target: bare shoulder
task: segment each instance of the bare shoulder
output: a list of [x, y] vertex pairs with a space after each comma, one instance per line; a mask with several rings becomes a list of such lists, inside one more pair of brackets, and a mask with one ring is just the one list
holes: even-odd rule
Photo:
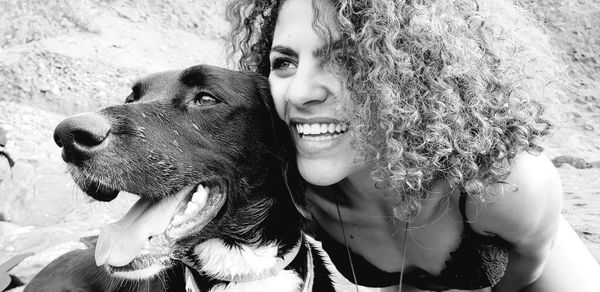
[[546, 156], [522, 153], [513, 160], [510, 174], [504, 183], [488, 186], [486, 190], [495, 198], [487, 202], [479, 202], [470, 198], [467, 208], [467, 214], [475, 231], [497, 235], [511, 243], [510, 259], [505, 276], [496, 288], [500, 291], [514, 291], [528, 284], [526, 291], [595, 291], [600, 284], [597, 274], [600, 268], [573, 230], [561, 215], [562, 188], [559, 176], [554, 166]]
[[510, 174], [506, 179], [506, 183], [501, 183], [487, 187], [486, 191], [494, 198], [490, 201], [483, 203], [470, 200], [466, 212], [473, 222], [473, 226], [482, 233], [491, 233], [499, 236], [516, 245], [529, 246], [533, 248], [537, 245], [535, 241], [547, 241], [553, 236], [557, 229], [559, 221], [562, 198], [562, 188], [557, 171], [549, 159], [544, 154], [536, 155], [525, 153], [521, 153], [513, 160]]

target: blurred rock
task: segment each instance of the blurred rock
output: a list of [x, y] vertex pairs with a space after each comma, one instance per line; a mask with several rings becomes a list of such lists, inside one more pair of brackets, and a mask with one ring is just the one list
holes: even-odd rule
[[6, 146], [7, 142], [6, 132], [3, 127], [0, 127], [0, 146]]
[[[78, 240], [74, 240], [63, 242], [59, 244], [51, 245], [44, 244], [44, 238], [40, 237], [37, 242], [42, 244], [45, 249], [40, 249], [35, 255], [28, 258], [12, 270], [12, 273], [19, 276], [26, 283], [30, 281], [39, 271], [53, 260], [70, 251], [77, 249], [84, 249], [88, 247]], [[1, 254], [0, 259], [1, 261]]]
[[590, 124], [586, 124], [582, 127], [587, 131], [593, 131], [595, 130], [594, 126], [593, 126]]
[[582, 158], [566, 155], [561, 155], [563, 156], [559, 156], [552, 159], [553, 164], [557, 167], [571, 166], [578, 169], [583, 169], [590, 168], [593, 166], [588, 162]]
[[114, 8], [116, 12], [117, 12], [119, 16], [126, 18], [134, 22], [138, 22], [143, 18], [140, 14], [139, 10], [132, 7], [119, 6], [115, 6]]
[[11, 168], [9, 164], [8, 159], [2, 156], [0, 156], [0, 189], [3, 184], [3, 182], [9, 179], [11, 179], [10, 178], [12, 174]]
[[33, 229], [33, 226], [29, 226], [25, 227], [12, 223], [8, 222], [0, 221], [0, 237], [10, 236], [24, 233], [29, 232]]
[[[2, 182], [0, 182], [0, 202], [3, 202], [0, 206], [0, 213], [4, 215], [5, 220], [12, 221], [18, 221], [28, 217], [26, 207], [35, 194], [35, 185], [34, 183], [36, 175], [34, 167], [26, 162], [18, 162], [12, 170], [8, 169], [6, 172], [7, 161], [0, 161], [3, 166], [0, 165], [0, 169], [5, 169]], [[4, 172], [0, 170], [0, 175]]]
[[[9, 154], [7, 149], [5, 148], [7, 144], [7, 139], [6, 132], [3, 127], [0, 126], [0, 164], [4, 164], [4, 162], [7, 162], [9, 167], [13, 167], [14, 165], [14, 161], [11, 155]], [[5, 175], [5, 170], [1, 165], [0, 167], [0, 182], [1, 182]]]

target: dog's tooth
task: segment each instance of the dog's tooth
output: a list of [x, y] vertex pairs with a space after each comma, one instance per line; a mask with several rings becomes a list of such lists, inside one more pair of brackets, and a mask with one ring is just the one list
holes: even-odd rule
[[191, 202], [192, 202], [196, 203], [200, 205], [204, 205], [206, 203], [208, 195], [209, 190], [210, 191], [208, 187], [205, 187], [199, 186], [198, 189], [192, 196]]
[[181, 215], [178, 214], [174, 216], [171, 222], [171, 225], [178, 225], [184, 222], [185, 221], [185, 217]]
[[342, 124], [341, 129], [342, 131], [346, 131], [347, 129], [347, 125], [346, 124]]
[[342, 127], [341, 124], [336, 124], [335, 130], [336, 132], [340, 132]]
[[296, 128], [298, 132], [298, 133], [302, 134], [303, 132], [303, 128], [301, 124], [296, 124]]
[[188, 216], [193, 214], [200, 209], [200, 206], [197, 204], [193, 202], [189, 202], [184, 212], [184, 215]]
[[335, 132], [335, 124], [332, 123], [328, 125], [328, 132], [333, 133]]

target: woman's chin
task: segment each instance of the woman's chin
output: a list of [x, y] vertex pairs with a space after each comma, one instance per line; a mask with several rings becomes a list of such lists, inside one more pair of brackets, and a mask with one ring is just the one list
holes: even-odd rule
[[357, 164], [350, 161], [347, 161], [343, 163], [334, 163], [333, 161], [313, 160], [298, 158], [298, 169], [303, 179], [310, 184], [318, 186], [327, 186], [335, 184], [359, 170], [363, 167], [361, 164]]

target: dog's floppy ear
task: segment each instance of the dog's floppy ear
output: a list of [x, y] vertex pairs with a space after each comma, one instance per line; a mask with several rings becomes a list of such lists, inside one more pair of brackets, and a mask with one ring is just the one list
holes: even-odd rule
[[282, 175], [289, 194], [296, 208], [304, 218], [309, 218], [309, 213], [306, 208], [305, 198], [304, 194], [305, 190], [305, 184], [298, 171], [296, 159], [296, 150], [288, 126], [279, 118], [271, 95], [268, 81], [264, 76], [253, 73], [248, 73], [256, 76], [254, 79], [255, 89], [258, 94], [261, 101], [267, 110], [270, 121], [269, 123], [274, 134], [273, 140], [275, 144], [275, 152], [281, 164]]

